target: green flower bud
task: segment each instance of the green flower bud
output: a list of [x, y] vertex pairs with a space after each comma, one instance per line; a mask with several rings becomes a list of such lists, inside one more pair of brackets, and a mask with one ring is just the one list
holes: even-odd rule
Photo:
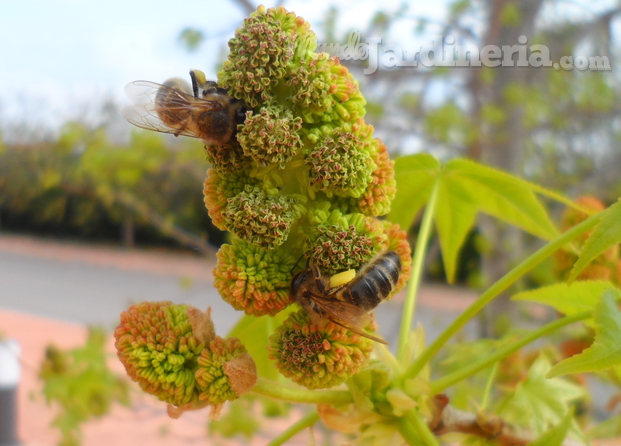
[[323, 272], [331, 275], [351, 269], [359, 269], [379, 252], [385, 244], [387, 238], [384, 232], [383, 224], [379, 220], [359, 214], [343, 214], [337, 210], [328, 211], [320, 208], [311, 213], [311, 220], [315, 225], [312, 233], [306, 243], [305, 255], [313, 261]]
[[217, 253], [217, 263], [213, 272], [215, 280], [214, 285], [224, 300], [233, 306], [237, 310], [243, 310], [247, 314], [258, 316], [268, 314], [273, 316], [290, 304], [292, 300], [289, 290], [291, 276], [290, 272], [296, 262], [295, 258], [286, 249], [280, 248], [268, 250], [250, 244], [246, 241], [234, 238], [231, 244], [224, 244]]
[[253, 186], [259, 184], [259, 180], [249, 177], [245, 171], [237, 172], [232, 172], [225, 174], [220, 174], [216, 169], [209, 169], [207, 173], [207, 177], [204, 184], [204, 201], [210, 217], [214, 225], [222, 231], [227, 229], [225, 218], [223, 214], [228, 204], [228, 199], [236, 196], [245, 190], [246, 185]]
[[285, 167], [285, 163], [298, 153], [302, 147], [301, 139], [298, 133], [302, 126], [301, 118], [294, 118], [291, 112], [276, 105], [272, 105], [261, 108], [258, 114], [252, 115], [250, 112], [237, 137], [239, 142], [243, 148], [245, 155], [251, 158], [261, 165], [266, 165], [272, 163], [278, 164], [281, 169]]
[[252, 244], [268, 249], [280, 246], [287, 238], [293, 222], [296, 216], [294, 199], [286, 196], [270, 196], [257, 187], [246, 186], [244, 190], [229, 200], [226, 209], [222, 214], [226, 223], [227, 229], [237, 236]]
[[295, 382], [310, 389], [328, 388], [341, 384], [358, 371], [366, 362], [372, 350], [373, 341], [367, 338], [354, 333], [345, 328], [327, 320], [313, 322], [310, 315], [303, 310], [292, 313], [270, 338], [268, 349], [270, 357], [283, 375], [290, 378]]
[[346, 212], [359, 212], [371, 216], [381, 216], [387, 214], [390, 210], [391, 203], [395, 196], [396, 192], [396, 182], [394, 176], [394, 161], [390, 160], [386, 147], [378, 138], [373, 141], [378, 150], [373, 153], [372, 158], [377, 167], [371, 174], [372, 179], [364, 193], [358, 198], [347, 197], [336, 200]]
[[360, 92], [358, 84], [346, 67], [341, 65], [338, 58], [332, 58], [326, 53], [313, 53], [308, 58], [300, 60], [292, 69], [287, 84], [292, 90], [291, 98], [295, 108], [306, 123], [337, 122], [351, 121], [364, 117], [366, 101]]
[[121, 314], [121, 322], [114, 333], [118, 355], [128, 374], [146, 392], [154, 395], [161, 400], [177, 406], [181, 406], [198, 402], [200, 391], [196, 386], [194, 375], [197, 367], [197, 361], [205, 345], [205, 339], [193, 330], [188, 313], [191, 308], [186, 305], [177, 305], [170, 302], [145, 302], [137, 305], [133, 305], [126, 311]]
[[376, 149], [368, 137], [373, 128], [361, 122], [354, 125], [346, 125], [335, 129], [328, 135], [318, 139], [316, 145], [306, 154], [305, 161], [309, 168], [309, 186], [314, 190], [323, 192], [328, 197], [336, 196], [358, 198], [363, 194], [372, 180], [372, 174], [377, 167], [373, 160], [372, 155]]
[[245, 348], [237, 338], [224, 339], [217, 337], [202, 351], [198, 361], [198, 368], [195, 375], [200, 392], [199, 399], [215, 406], [225, 402], [234, 400], [251, 389], [256, 382], [258, 376], [255, 363], [247, 352]]
[[296, 57], [305, 56], [316, 47], [314, 34], [310, 30], [310, 25], [301, 18], [281, 7], [266, 9], [261, 6], [245, 20], [241, 28], [237, 30], [234, 38], [229, 41], [230, 54], [218, 76], [221, 86], [228, 89], [229, 94], [244, 101], [249, 107], [254, 108], [261, 103], [268, 102], [273, 96], [273, 91], [282, 79], [289, 73], [290, 67]]

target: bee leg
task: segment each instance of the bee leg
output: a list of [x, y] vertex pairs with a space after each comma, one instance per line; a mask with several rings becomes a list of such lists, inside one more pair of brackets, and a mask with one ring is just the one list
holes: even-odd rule
[[374, 341], [385, 345], [389, 345], [389, 343], [384, 340], [366, 333], [360, 328], [349, 325], [346, 325], [341, 323], [335, 319], [330, 317], [330, 321], [355, 333], [361, 336], [365, 337]]
[[311, 267], [312, 269], [317, 289], [321, 294], [325, 294], [325, 287], [324, 283], [322, 279], [321, 273], [319, 269], [316, 265], [312, 265]]

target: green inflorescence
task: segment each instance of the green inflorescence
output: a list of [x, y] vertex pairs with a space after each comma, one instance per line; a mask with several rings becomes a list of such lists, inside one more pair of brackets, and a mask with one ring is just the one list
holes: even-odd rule
[[[143, 390], [176, 407], [182, 411], [210, 406], [214, 407], [239, 396], [238, 392], [246, 393], [256, 379], [256, 367], [237, 337], [224, 339], [216, 336], [209, 312], [203, 313], [195, 308], [167, 302], [145, 302], [132, 306], [121, 314], [121, 322], [115, 331], [117, 353], [128, 374]], [[235, 367], [228, 367], [236, 360]]]
[[248, 314], [259, 316], [267, 314], [274, 315], [293, 302], [289, 290], [291, 271], [297, 261], [286, 249], [280, 248], [269, 250], [253, 245], [241, 239], [235, 238], [232, 243], [223, 245], [217, 255], [218, 259], [216, 267], [213, 272], [214, 276], [214, 285], [224, 300], [230, 304], [237, 310], [243, 310]]
[[[274, 315], [294, 301], [289, 289], [293, 274], [311, 263], [328, 275], [362, 267], [383, 250], [396, 245], [404, 267], [401, 281], [405, 281], [409, 272], [409, 248], [404, 247], [405, 233], [376, 219], [388, 213], [396, 191], [393, 167], [384, 144], [373, 136], [373, 127], [365, 123], [365, 100], [354, 77], [336, 58], [316, 51], [316, 37], [305, 20], [281, 7], [268, 9], [260, 6], [244, 23], [229, 42], [230, 53], [219, 74], [218, 83], [248, 108], [244, 122], [238, 126], [235, 140], [225, 146], [206, 147], [207, 159], [213, 164], [204, 186], [205, 203], [215, 226], [233, 233], [230, 243], [221, 246], [214, 274], [216, 287], [224, 299], [236, 309], [255, 316]], [[361, 361], [346, 371], [353, 374]], [[323, 384], [341, 381], [340, 376], [333, 381], [327, 378]], [[353, 336], [357, 343], [361, 336]]]
[[284, 169], [286, 163], [301, 150], [302, 144], [299, 132], [302, 127], [302, 118], [294, 117], [290, 110], [274, 105], [261, 108], [257, 114], [248, 113], [247, 119], [237, 135], [237, 139], [243, 148], [245, 155], [253, 159], [258, 165], [266, 165], [275, 164]]
[[345, 328], [325, 320], [317, 323], [313, 322], [311, 317], [303, 310], [291, 314], [270, 339], [268, 350], [277, 367], [283, 375], [289, 377], [295, 382], [310, 389], [328, 388], [342, 383], [359, 369], [367, 360], [373, 347], [371, 340], [351, 332]]
[[171, 302], [146, 302], [132, 306], [121, 314], [121, 323], [115, 331], [116, 344], [118, 355], [128, 374], [145, 392], [155, 395], [161, 400], [177, 406], [187, 404], [198, 398], [200, 391], [196, 385], [194, 374], [197, 368], [197, 361], [205, 345], [194, 335], [186, 313], [187, 305], [176, 305]]

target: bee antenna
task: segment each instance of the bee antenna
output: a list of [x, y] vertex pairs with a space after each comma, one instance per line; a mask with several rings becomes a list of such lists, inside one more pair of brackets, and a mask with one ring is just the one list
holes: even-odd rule
[[294, 275], [293, 274], [298, 265], [300, 261], [304, 256], [304, 254], [302, 254], [298, 259], [294, 265], [291, 269], [290, 271], [290, 275]]

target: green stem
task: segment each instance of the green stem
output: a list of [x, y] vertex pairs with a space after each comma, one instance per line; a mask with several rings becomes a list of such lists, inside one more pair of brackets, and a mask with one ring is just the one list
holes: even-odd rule
[[353, 402], [353, 397], [349, 391], [339, 390], [306, 390], [292, 387], [276, 382], [259, 377], [257, 382], [252, 391], [253, 393], [264, 396], [291, 402], [315, 404], [320, 404], [324, 403], [331, 404], [347, 404]]
[[406, 358], [408, 342], [415, 311], [417, 293], [420, 283], [423, 271], [423, 266], [429, 238], [431, 233], [433, 218], [436, 206], [439, 188], [442, 180], [440, 175], [436, 180], [428, 202], [425, 211], [419, 232], [412, 262], [412, 272], [408, 284], [405, 302], [404, 304], [397, 349], [397, 360], [404, 366]]
[[593, 311], [586, 311], [574, 315], [565, 317], [550, 323], [531, 333], [519, 340], [503, 347], [488, 356], [476, 361], [471, 364], [430, 383], [431, 394], [440, 393], [450, 386], [471, 376], [483, 369], [539, 338], [547, 335], [569, 324], [592, 317]]
[[405, 417], [403, 417], [398, 419], [397, 427], [401, 435], [407, 444], [411, 446], [421, 446], [421, 441], [418, 436], [413, 426], [408, 421]]
[[490, 287], [443, 331], [438, 338], [421, 353], [404, 373], [404, 378], [415, 377], [422, 369], [437, 353], [455, 333], [456, 333], [474, 316], [491, 301], [538, 264], [569, 242], [593, 228], [601, 220], [601, 213], [598, 213], [572, 228], [544, 246], [519, 264]]
[[267, 446], [279, 446], [284, 444], [290, 439], [297, 434], [303, 430], [314, 425], [319, 419], [319, 415], [315, 410], [305, 416], [296, 423], [292, 425], [279, 435], [267, 444]]
[[423, 444], [427, 446], [439, 446], [437, 439], [431, 431], [418, 412], [414, 410], [409, 410], [404, 413], [404, 417], [411, 424], [418, 435], [422, 440]]

